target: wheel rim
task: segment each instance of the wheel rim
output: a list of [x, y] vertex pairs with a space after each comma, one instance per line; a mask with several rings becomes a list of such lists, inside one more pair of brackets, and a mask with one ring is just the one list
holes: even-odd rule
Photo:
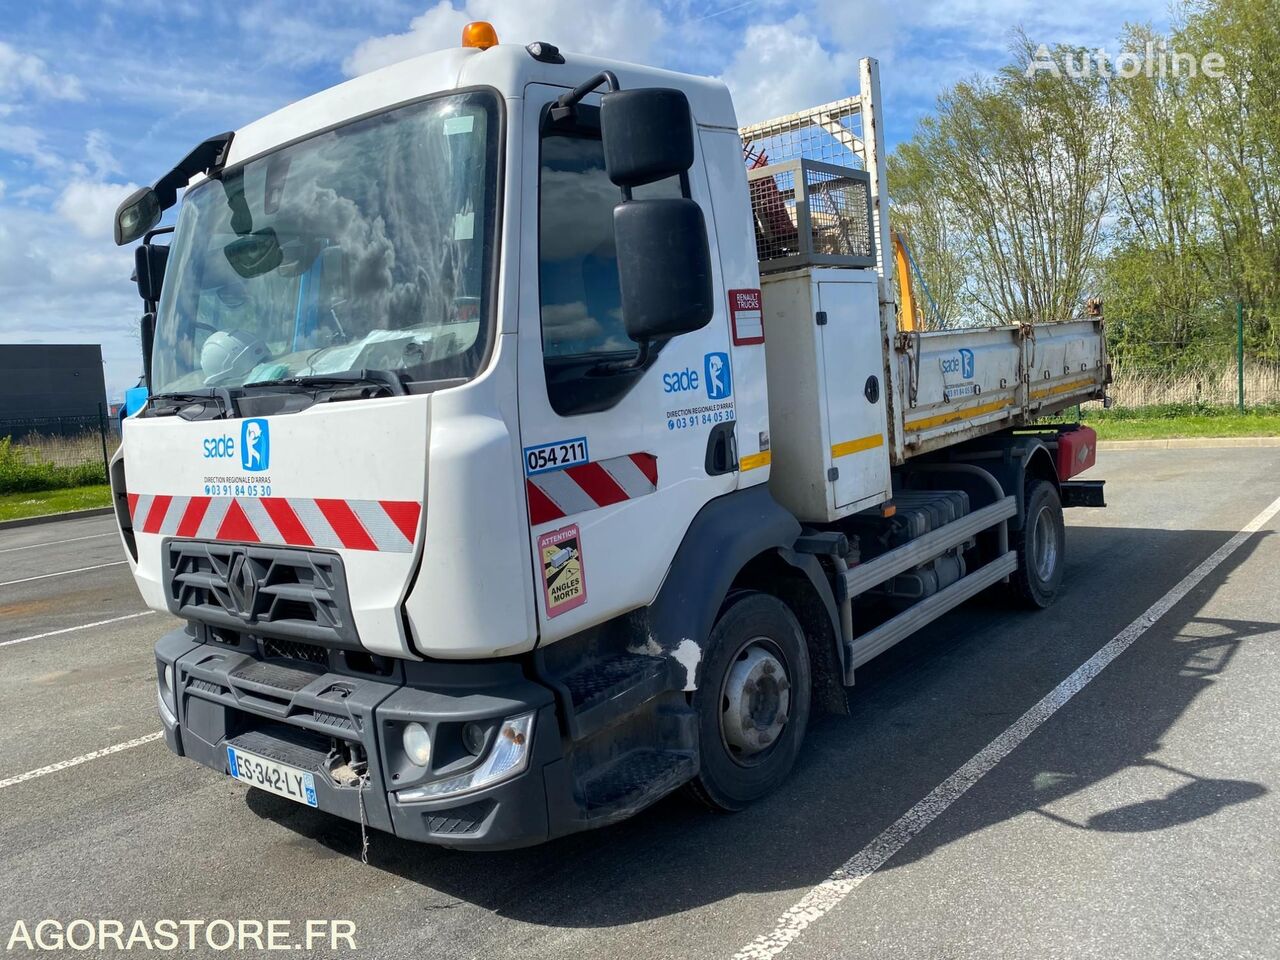
[[1058, 548], [1056, 530], [1051, 511], [1046, 507], [1041, 509], [1037, 515], [1033, 530], [1034, 542], [1034, 560], [1037, 576], [1041, 582], [1048, 582], [1052, 577], [1058, 561]]
[[729, 755], [739, 764], [748, 767], [762, 762], [777, 744], [789, 719], [791, 680], [786, 664], [786, 659], [774, 642], [764, 637], [756, 637], [743, 644], [734, 658], [722, 684], [721, 695], [721, 736]]

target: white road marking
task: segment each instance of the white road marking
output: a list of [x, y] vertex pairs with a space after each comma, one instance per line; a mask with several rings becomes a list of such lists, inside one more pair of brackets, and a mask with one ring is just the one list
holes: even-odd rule
[[98, 534], [52, 541], [34, 543], [22, 546], [6, 548], [0, 549], [0, 554], [24, 550], [33, 549], [39, 547], [46, 547], [107, 537], [118, 536], [113, 532]]
[[768, 960], [779, 955], [809, 927], [843, 902], [848, 896], [1070, 700], [1280, 511], [1279, 497], [1049, 693], [1020, 718], [868, 844], [805, 895], [779, 918], [773, 930], [759, 937], [734, 955], [734, 960]]
[[0, 582], [0, 587], [25, 583], [66, 575], [89, 571], [126, 564], [126, 560], [121, 560], [77, 568], [13, 580]]
[[162, 730], [153, 733], [89, 753], [72, 759], [59, 762], [0, 781], [0, 789], [5, 788], [104, 757], [140, 746], [160, 739], [164, 735]]
[[147, 610], [130, 614], [79, 625], [15, 639], [0, 641], [0, 647], [8, 646], [61, 635], [81, 630], [94, 628], [151, 615], [156, 612], [152, 610]]

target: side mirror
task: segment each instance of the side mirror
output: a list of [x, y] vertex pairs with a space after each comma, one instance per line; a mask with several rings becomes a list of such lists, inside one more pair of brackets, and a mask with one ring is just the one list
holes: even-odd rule
[[679, 90], [663, 88], [639, 88], [606, 93], [601, 100], [600, 121], [606, 170], [613, 183], [627, 190], [687, 172], [693, 162], [693, 120], [687, 97]]
[[148, 243], [135, 248], [135, 268], [134, 279], [137, 284], [140, 297], [149, 305], [155, 305], [160, 297], [170, 247], [166, 245]]
[[117, 209], [114, 224], [114, 237], [116, 245], [124, 245], [140, 239], [160, 221], [163, 211], [161, 201], [155, 190], [150, 187], [142, 187], [123, 201]]
[[707, 325], [714, 312], [711, 261], [705, 221], [699, 204], [688, 198], [664, 198], [623, 202], [614, 207], [614, 223], [623, 321], [629, 338], [642, 345], [641, 364], [645, 358], [647, 342], [693, 332]]

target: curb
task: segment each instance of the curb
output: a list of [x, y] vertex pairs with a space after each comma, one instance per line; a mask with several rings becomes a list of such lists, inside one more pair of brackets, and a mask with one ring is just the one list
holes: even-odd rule
[[1215, 448], [1269, 448], [1280, 447], [1280, 437], [1272, 436], [1260, 437], [1219, 437], [1176, 438], [1135, 440], [1102, 440], [1097, 443], [1098, 450], [1137, 450]]
[[53, 514], [49, 514], [4, 521], [0, 521], [0, 531], [10, 529], [41, 525], [66, 520], [81, 519], [108, 515], [114, 513], [114, 507], [104, 507]]

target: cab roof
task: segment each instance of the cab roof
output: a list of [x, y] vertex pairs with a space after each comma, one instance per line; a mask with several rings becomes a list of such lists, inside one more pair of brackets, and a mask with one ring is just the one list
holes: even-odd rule
[[566, 53], [564, 64], [545, 63], [535, 60], [522, 45], [502, 43], [489, 49], [455, 48], [437, 51], [399, 62], [350, 80], [293, 103], [237, 130], [226, 163], [236, 164], [335, 125], [435, 93], [463, 88], [492, 87], [505, 99], [520, 100], [528, 84], [539, 83], [571, 88], [604, 69], [613, 70], [622, 88], [662, 86], [680, 89], [687, 95], [693, 115], [698, 125], [738, 129], [729, 89], [718, 80], [622, 62]]

